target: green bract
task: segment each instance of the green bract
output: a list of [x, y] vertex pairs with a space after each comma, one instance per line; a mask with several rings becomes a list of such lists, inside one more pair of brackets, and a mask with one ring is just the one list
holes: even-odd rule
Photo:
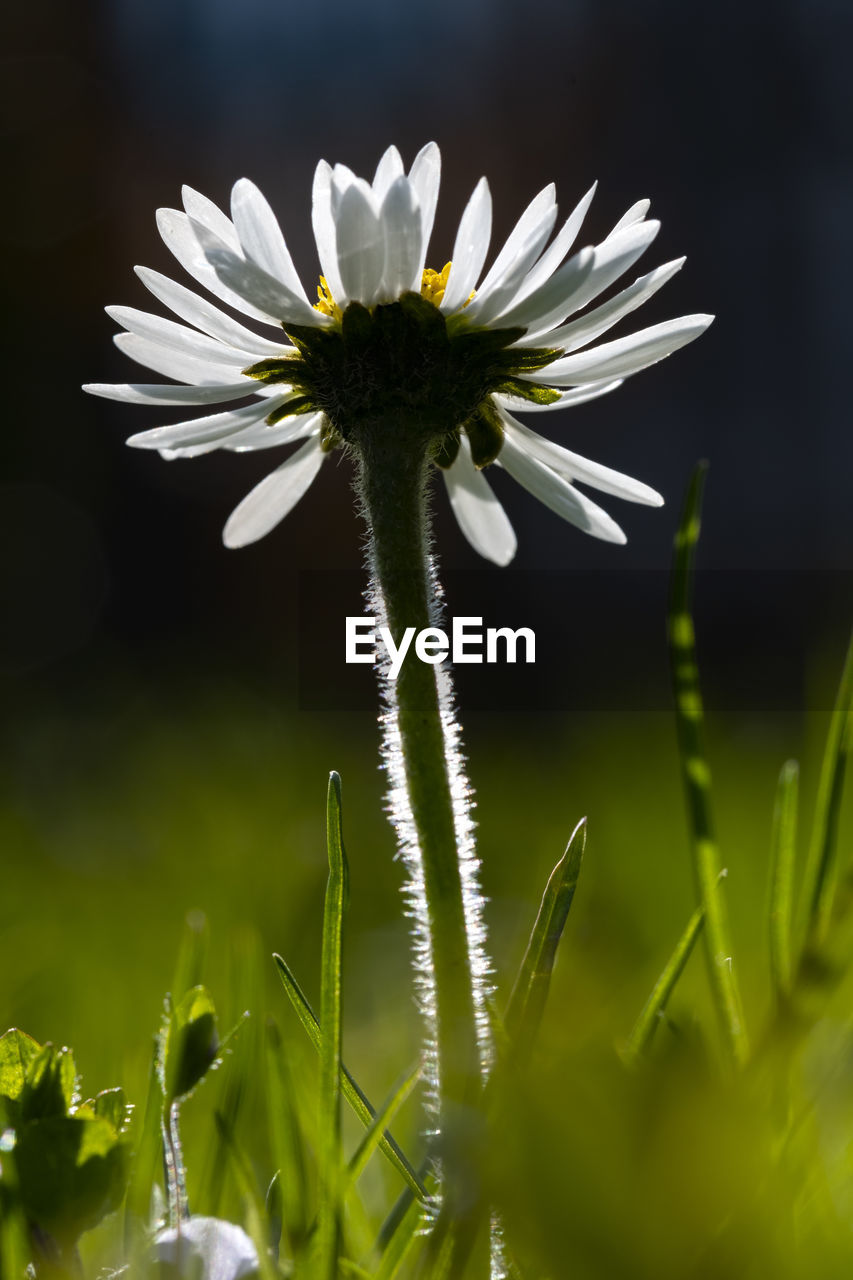
[[460, 430], [468, 435], [475, 465], [483, 467], [498, 457], [504, 432], [492, 395], [498, 391], [546, 404], [559, 399], [559, 392], [520, 381], [518, 375], [545, 367], [561, 353], [547, 348], [511, 348], [525, 334], [522, 328], [477, 329], [459, 315], [447, 319], [433, 303], [412, 290], [393, 302], [369, 308], [352, 301], [332, 327], [284, 326], [299, 354], [261, 360], [243, 371], [264, 384], [286, 384], [295, 394], [265, 419], [271, 426], [287, 417], [314, 412], [324, 412], [329, 425], [322, 442], [327, 451], [344, 441], [358, 447], [365, 432], [385, 429], [406, 433], [414, 449], [428, 447], [439, 466], [450, 466], [457, 454]]

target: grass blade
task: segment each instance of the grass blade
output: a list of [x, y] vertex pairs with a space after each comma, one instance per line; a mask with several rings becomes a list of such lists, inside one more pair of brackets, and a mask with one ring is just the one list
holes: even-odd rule
[[507, 1006], [504, 1022], [506, 1032], [513, 1044], [516, 1053], [528, 1054], [539, 1030], [548, 993], [557, 950], [577, 886], [586, 840], [586, 821], [585, 817], [577, 825], [570, 838], [565, 852], [549, 877], [521, 966]]
[[394, 1280], [407, 1258], [412, 1247], [421, 1236], [422, 1229], [426, 1221], [425, 1207], [417, 1200], [413, 1199], [384, 1248], [380, 1263], [375, 1273], [375, 1280]]
[[[323, 1035], [320, 1024], [306, 996], [289, 967], [280, 955], [275, 954], [274, 958], [281, 980], [295, 1011], [315, 1048], [320, 1052], [323, 1041]], [[391, 1134], [387, 1130], [379, 1141], [379, 1148], [405, 1181], [410, 1189], [421, 1202], [428, 1203], [429, 1195], [421, 1179]], [[343, 1096], [361, 1122], [366, 1126], [370, 1125], [375, 1117], [376, 1111], [347, 1068], [341, 1063], [341, 1087]]]
[[705, 912], [705, 937], [711, 989], [730, 1057], [740, 1066], [746, 1062], [749, 1052], [738, 980], [735, 968], [722, 881], [723, 876], [712, 816], [710, 771], [704, 746], [704, 715], [697, 665], [691, 603], [693, 555], [700, 531], [702, 494], [707, 464], [698, 464], [691, 478], [681, 521], [675, 540], [669, 612], [669, 642], [679, 750], [689, 818], [694, 868], [701, 904]]
[[778, 781], [774, 811], [771, 841], [769, 907], [769, 944], [771, 977], [774, 994], [779, 1003], [790, 995], [793, 979], [792, 940], [799, 770], [797, 762], [791, 759], [783, 765]]
[[809, 942], [819, 945], [825, 941], [830, 925], [838, 878], [837, 851], [837, 832], [847, 759], [853, 744], [853, 637], [851, 637], [831, 721], [822, 765], [805, 877], [806, 900], [809, 912], [808, 928]]
[[700, 905], [694, 912], [658, 979], [635, 1024], [622, 1051], [622, 1057], [627, 1065], [634, 1066], [646, 1052], [665, 1011], [669, 1000], [692, 952], [696, 941], [703, 927], [705, 915], [704, 908]]
[[331, 772], [327, 794], [327, 844], [329, 871], [324, 911], [321, 972], [321, 1024], [323, 1028], [320, 1051], [319, 1172], [316, 1253], [318, 1275], [325, 1280], [336, 1280], [341, 1232], [341, 1125], [342, 962], [343, 918], [348, 902], [348, 870], [341, 825], [341, 782], [338, 773]]
[[136, 1154], [132, 1167], [125, 1204], [125, 1216], [124, 1220], [126, 1248], [130, 1251], [134, 1237], [141, 1223], [147, 1227], [151, 1210], [151, 1198], [152, 1190], [162, 1172], [162, 1135], [161, 1124], [164, 1101], [162, 1085], [157, 1067], [158, 1052], [156, 1039], [153, 1048], [147, 1093], [141, 1131], [135, 1144]]
[[300, 1251], [307, 1238], [309, 1226], [307, 1161], [304, 1138], [300, 1125], [298, 1108], [294, 1103], [293, 1088], [279, 1030], [276, 1024], [270, 1020], [267, 1027], [266, 1052], [266, 1075], [271, 1145], [278, 1174], [281, 1203], [282, 1245], [291, 1258]]
[[347, 1171], [346, 1187], [353, 1185], [358, 1179], [378, 1146], [386, 1129], [421, 1077], [424, 1065], [419, 1061], [414, 1067], [405, 1072], [396, 1083], [386, 1101], [373, 1118], [349, 1163]]

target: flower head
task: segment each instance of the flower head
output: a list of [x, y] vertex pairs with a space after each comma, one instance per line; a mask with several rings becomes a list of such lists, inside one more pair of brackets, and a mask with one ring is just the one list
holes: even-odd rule
[[[177, 384], [90, 384], [85, 390], [108, 398], [157, 406], [229, 406], [131, 436], [128, 444], [158, 450], [164, 458], [194, 457], [221, 448], [242, 452], [300, 443], [239, 505], [224, 526], [225, 544], [236, 548], [263, 537], [294, 507], [334, 448], [418, 448], [441, 470], [457, 521], [476, 551], [501, 565], [513, 558], [516, 542], [512, 528], [482, 471], [498, 464], [551, 509], [595, 537], [625, 542], [620, 526], [577, 485], [653, 506], [663, 501], [648, 485], [577, 455], [528, 429], [514, 413], [552, 411], [594, 399], [698, 336], [712, 320], [707, 314], [682, 317], [601, 344], [595, 341], [650, 297], [680, 269], [684, 259], [669, 262], [591, 307], [641, 257], [660, 227], [647, 217], [648, 200], [633, 205], [601, 243], [571, 253], [595, 190], [589, 190], [552, 238], [558, 214], [553, 184], [532, 200], [484, 275], [491, 234], [491, 196], [485, 178], [477, 184], [460, 221], [451, 260], [439, 271], [425, 266], [439, 190], [440, 155], [434, 143], [420, 151], [408, 173], [396, 148], [385, 151], [371, 184], [341, 165], [316, 167], [313, 194], [313, 226], [322, 273], [313, 305], [300, 283], [279, 225], [259, 188], [243, 178], [233, 186], [230, 218], [203, 195], [184, 187], [184, 211], [159, 210], [158, 227], [167, 246], [189, 274], [212, 295], [253, 322], [251, 328], [198, 294], [153, 270], [136, 268], [144, 284], [180, 321], [124, 307], [107, 308], [124, 330], [114, 340], [127, 355]], [[256, 332], [257, 323], [277, 331]]]

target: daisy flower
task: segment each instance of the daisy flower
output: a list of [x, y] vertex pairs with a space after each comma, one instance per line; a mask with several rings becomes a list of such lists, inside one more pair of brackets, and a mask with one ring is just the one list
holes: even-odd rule
[[158, 407], [189, 406], [202, 410], [196, 417], [134, 434], [127, 443], [170, 459], [196, 457], [222, 448], [238, 452], [299, 445], [239, 503], [224, 528], [225, 545], [240, 547], [263, 537], [289, 513], [336, 447], [363, 448], [362, 423], [383, 424], [388, 443], [411, 442], [441, 471], [458, 524], [475, 550], [496, 564], [508, 564], [516, 549], [515, 532], [482, 471], [495, 463], [560, 516], [597, 538], [624, 543], [623, 530], [579, 485], [635, 502], [659, 506], [663, 499], [648, 485], [576, 454], [529, 429], [515, 414], [561, 410], [597, 398], [697, 337], [713, 319], [705, 314], [681, 317], [603, 342], [597, 340], [654, 294], [684, 263], [679, 258], [641, 276], [602, 303], [596, 301], [637, 262], [659, 231], [644, 199], [631, 207], [601, 243], [573, 251], [595, 190], [590, 188], [552, 238], [558, 215], [553, 183], [532, 199], [486, 272], [493, 204], [485, 177], [476, 185], [459, 224], [451, 259], [440, 272], [425, 266], [440, 182], [440, 151], [432, 142], [421, 150], [407, 174], [397, 148], [385, 151], [371, 184], [344, 166], [319, 162], [313, 184], [313, 226], [322, 273], [313, 306], [300, 281], [278, 222], [261, 191], [246, 178], [234, 184], [229, 217], [201, 193], [183, 188], [183, 211], [160, 209], [156, 217], [161, 236], [182, 267], [200, 286], [251, 324], [158, 272], [138, 266], [138, 277], [177, 320], [127, 307], [106, 308], [124, 330], [114, 340], [125, 354], [175, 383], [89, 384], [86, 391], [115, 400]]

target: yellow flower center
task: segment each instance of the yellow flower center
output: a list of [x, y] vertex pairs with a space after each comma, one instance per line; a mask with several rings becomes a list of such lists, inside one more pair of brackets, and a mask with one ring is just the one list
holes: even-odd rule
[[[438, 308], [443, 298], [452, 264], [448, 261], [440, 272], [427, 267], [423, 272], [420, 292], [422, 297]], [[325, 276], [321, 276], [317, 291], [319, 301], [314, 306], [320, 313], [340, 322], [342, 317], [341, 308], [334, 299]]]

